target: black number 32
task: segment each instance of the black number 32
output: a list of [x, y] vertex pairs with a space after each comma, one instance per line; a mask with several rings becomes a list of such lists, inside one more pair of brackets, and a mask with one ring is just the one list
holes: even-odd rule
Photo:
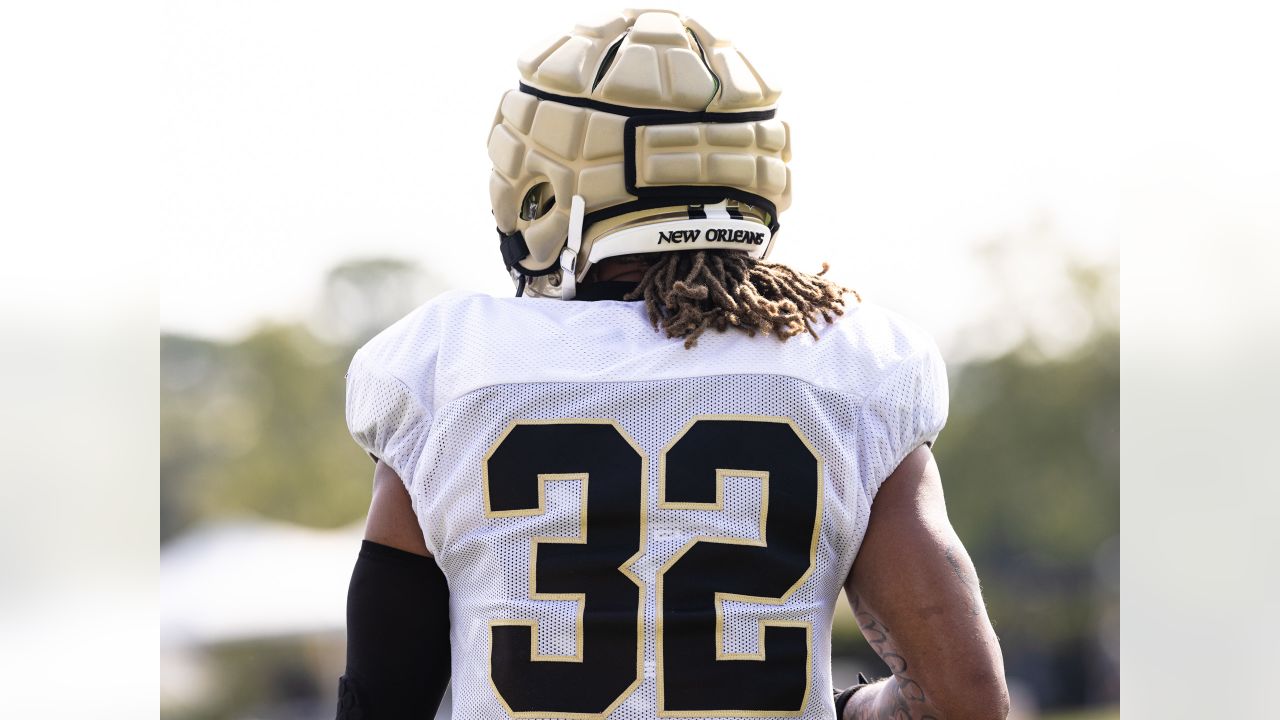
[[[709, 536], [693, 537], [656, 571], [658, 715], [666, 717], [797, 715], [803, 713], [812, 675], [812, 624], [788, 620], [760, 620], [757, 653], [725, 653], [723, 604], [726, 600], [781, 606], [813, 573], [821, 509], [821, 460], [789, 419], [710, 415], [693, 420], [663, 451], [659, 459], [659, 510], [724, 510], [724, 477], [759, 477], [762, 495], [758, 536], [752, 539]], [[573, 655], [540, 655], [536, 619], [491, 620], [490, 681], [499, 700], [513, 717], [600, 717], [613, 711], [643, 680], [644, 583], [628, 567], [645, 554], [647, 458], [616, 423], [594, 420], [515, 422], [490, 450], [484, 464], [485, 512], [488, 517], [532, 516], [546, 513], [546, 483], [561, 480], [581, 481], [580, 527], [576, 537], [541, 537], [532, 539], [529, 598], [577, 601], [576, 649]]]

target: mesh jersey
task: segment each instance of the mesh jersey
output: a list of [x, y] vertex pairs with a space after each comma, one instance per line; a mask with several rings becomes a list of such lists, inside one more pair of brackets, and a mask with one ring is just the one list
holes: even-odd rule
[[612, 718], [786, 716], [831, 719], [830, 637], [833, 609], [864, 534], [877, 487], [912, 449], [937, 437], [948, 412], [944, 364], [932, 339], [901, 317], [871, 304], [856, 305], [820, 334], [787, 340], [708, 331], [691, 351], [651, 328], [642, 303], [493, 297], [452, 291], [428, 302], [380, 333], [354, 355], [347, 377], [347, 423], [358, 444], [396, 470], [409, 492], [428, 547], [447, 577], [451, 595], [453, 708], [456, 718], [555, 717]]

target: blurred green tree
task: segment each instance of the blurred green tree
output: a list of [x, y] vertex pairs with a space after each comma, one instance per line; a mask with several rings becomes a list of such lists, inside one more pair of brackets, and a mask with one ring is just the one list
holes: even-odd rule
[[172, 335], [161, 336], [161, 415], [162, 541], [204, 519], [252, 514], [319, 527], [335, 527], [363, 518], [371, 485], [372, 465], [351, 440], [344, 422], [345, 372], [354, 349], [445, 285], [440, 280], [403, 260], [356, 260], [337, 267], [326, 277], [315, 317], [306, 324], [265, 324], [240, 341], [225, 343]]

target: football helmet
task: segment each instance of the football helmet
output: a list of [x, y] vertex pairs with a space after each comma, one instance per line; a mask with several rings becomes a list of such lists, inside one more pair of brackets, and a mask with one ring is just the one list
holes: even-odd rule
[[767, 83], [730, 41], [714, 35], [694, 20], [670, 11], [629, 9], [601, 24], [575, 26], [572, 32], [523, 54], [518, 60], [521, 82], [502, 97], [486, 146], [493, 165], [489, 190], [503, 259], [520, 294], [571, 299], [578, 283], [600, 259], [626, 254], [701, 249], [738, 249], [765, 258], [777, 240], [779, 213], [791, 205], [790, 127], [774, 116], [780, 91]]

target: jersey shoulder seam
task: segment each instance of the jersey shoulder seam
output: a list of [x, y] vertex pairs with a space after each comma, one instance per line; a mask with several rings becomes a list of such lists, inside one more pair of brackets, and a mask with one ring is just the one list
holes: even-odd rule
[[926, 351], [921, 351], [896, 361], [886, 376], [880, 379], [871, 391], [859, 395], [844, 389], [834, 388], [793, 374], [778, 372], [726, 372], [695, 374], [664, 378], [597, 380], [532, 380], [489, 383], [472, 387], [448, 399], [444, 404], [447, 405], [486, 389], [506, 386], [547, 383], [554, 384], [609, 384], [632, 383], [655, 383], [721, 377], [764, 376], [786, 378], [807, 384], [818, 390], [849, 398], [859, 411], [867, 400], [875, 395], [886, 380], [894, 375], [907, 361], [923, 355]]
[[417, 408], [425, 422], [426, 427], [420, 429], [418, 445], [414, 450], [412, 461], [413, 466], [406, 468], [393, 466], [390, 458], [378, 458], [393, 469], [407, 488], [410, 484], [412, 479], [411, 475], [416, 468], [419, 450], [430, 433], [430, 428], [435, 420], [430, 410], [413, 390], [411, 386], [390, 369], [385, 367], [380, 363], [372, 362], [372, 358], [360, 356], [365, 354], [365, 347], [360, 347], [352, 358], [361, 358], [361, 364], [366, 368], [386, 377], [401, 387]]

